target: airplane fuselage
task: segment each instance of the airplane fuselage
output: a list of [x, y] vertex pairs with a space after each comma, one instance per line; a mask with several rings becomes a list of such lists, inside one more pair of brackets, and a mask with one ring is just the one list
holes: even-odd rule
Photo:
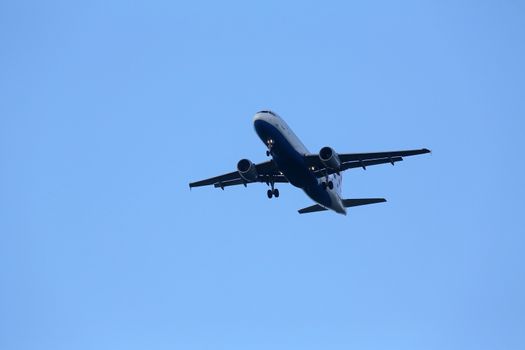
[[328, 176], [328, 180], [334, 184], [334, 189], [324, 188], [322, 185], [322, 180], [317, 178], [313, 170], [308, 167], [304, 157], [309, 151], [284, 121], [275, 113], [268, 111], [257, 112], [254, 118], [254, 128], [259, 137], [268, 148], [269, 152], [278, 168], [290, 183], [296, 187], [300, 188], [313, 200], [325, 208], [330, 209], [342, 214], [346, 214], [346, 210], [342, 202], [340, 194], [342, 179], [341, 175], [335, 174]]

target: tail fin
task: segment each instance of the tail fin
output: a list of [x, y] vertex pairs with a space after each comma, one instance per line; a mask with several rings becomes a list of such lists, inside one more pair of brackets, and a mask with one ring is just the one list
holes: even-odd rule
[[[359, 199], [343, 199], [343, 204], [345, 208], [365, 205], [386, 202], [386, 199], [382, 198], [363, 198]], [[327, 209], [318, 204], [312, 206], [301, 209], [298, 212], [301, 214], [317, 212], [322, 211], [326, 211]]]

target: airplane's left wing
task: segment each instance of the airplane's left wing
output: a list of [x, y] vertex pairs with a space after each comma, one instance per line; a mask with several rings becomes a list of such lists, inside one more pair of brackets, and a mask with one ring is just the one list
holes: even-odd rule
[[430, 150], [425, 148], [421, 149], [410, 150], [398, 151], [381, 152], [363, 153], [354, 153], [340, 154], [339, 156], [342, 163], [353, 161], [363, 161], [377, 159], [389, 159], [395, 157], [404, 157], [430, 153]]
[[[338, 154], [341, 164], [340, 170], [343, 171], [349, 169], [362, 167], [365, 170], [367, 166], [385, 164], [389, 163], [393, 165], [395, 163], [403, 160], [403, 157], [411, 156], [428, 153], [431, 151], [424, 148], [425, 149], [420, 149], [400, 151], [383, 152], [363, 153], [350, 153]], [[331, 174], [338, 171], [334, 169], [329, 169], [322, 163], [318, 154], [306, 154], [305, 159], [308, 166], [315, 168], [317, 176], [323, 176], [327, 174]]]
[[279, 171], [274, 162], [271, 160], [254, 165], [257, 172], [257, 179], [253, 181], [247, 181], [241, 177], [238, 171], [236, 171], [210, 178], [195, 182], [189, 184], [190, 188], [204, 186], [213, 185], [217, 188], [222, 188], [237, 185], [245, 185], [249, 183], [260, 182], [264, 183], [275, 182], [279, 182], [283, 183], [288, 181]]

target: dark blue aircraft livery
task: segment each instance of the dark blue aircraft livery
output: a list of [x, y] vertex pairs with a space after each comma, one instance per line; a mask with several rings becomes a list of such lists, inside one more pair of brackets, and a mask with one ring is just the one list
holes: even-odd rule
[[423, 149], [387, 152], [337, 154], [331, 147], [323, 147], [318, 154], [311, 154], [282, 118], [272, 111], [259, 111], [254, 118], [254, 126], [256, 132], [267, 148], [266, 156], [271, 156], [271, 160], [256, 164], [247, 159], [240, 160], [237, 165], [237, 171], [189, 184], [190, 188], [209, 185], [223, 189], [228, 186], [241, 185], [258, 182], [267, 184], [270, 188], [267, 192], [268, 198], [279, 197], [279, 191], [275, 187], [275, 183], [290, 183], [294, 186], [302, 189], [317, 204], [299, 210], [300, 214], [322, 211], [329, 209], [341, 214], [346, 214], [346, 208], [356, 206], [384, 202], [384, 198], [341, 199], [342, 171], [354, 168], [365, 168], [368, 166], [388, 163], [393, 164], [403, 160], [403, 157], [429, 153], [429, 149]]

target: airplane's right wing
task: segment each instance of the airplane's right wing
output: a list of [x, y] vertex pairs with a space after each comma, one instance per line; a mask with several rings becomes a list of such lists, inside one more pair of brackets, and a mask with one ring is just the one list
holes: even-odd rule
[[253, 181], [247, 181], [241, 177], [238, 171], [236, 171], [199, 181], [190, 183], [190, 188], [203, 186], [214, 185], [214, 187], [224, 189], [224, 187], [239, 185], [245, 185], [256, 182], [267, 183], [271, 182], [278, 183], [287, 183], [288, 181], [279, 171], [272, 159], [255, 165], [255, 167], [257, 174], [257, 178]]

